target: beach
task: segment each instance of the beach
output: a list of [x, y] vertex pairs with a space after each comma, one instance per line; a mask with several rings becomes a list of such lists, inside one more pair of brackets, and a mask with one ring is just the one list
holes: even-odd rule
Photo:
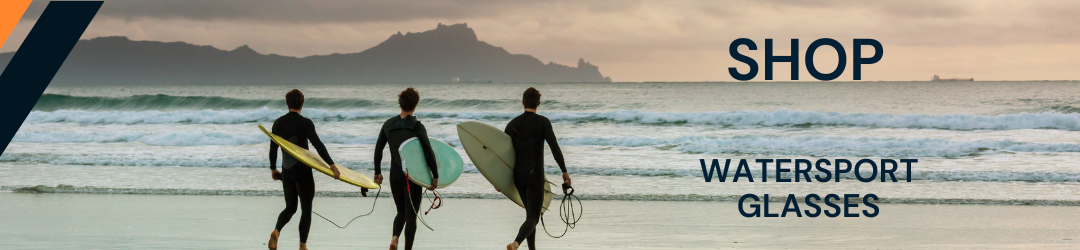
[[[587, 200], [582, 203], [586, 210], [581, 222], [563, 238], [553, 239], [539, 232], [537, 245], [546, 249], [941, 249], [1014, 249], [1018, 248], [1073, 249], [1080, 247], [1080, 231], [1075, 225], [1080, 222], [1080, 208], [1069, 206], [942, 205], [885, 204], [881, 215], [875, 218], [745, 218], [738, 215], [735, 202], [635, 201], [609, 201]], [[262, 249], [283, 205], [279, 196], [129, 195], [107, 194], [32, 194], [0, 192], [0, 248], [9, 249]], [[443, 207], [433, 211], [425, 218], [434, 231], [419, 227], [415, 249], [502, 249], [513, 237], [525, 211], [505, 199], [448, 199]], [[345, 229], [339, 229], [314, 215], [309, 243], [310, 249], [382, 249], [389, 243], [394, 207], [391, 199], [380, 198], [371, 216], [361, 218]], [[336, 197], [316, 197], [313, 210], [341, 222], [368, 211], [374, 198]], [[297, 243], [295, 218], [282, 232], [281, 249], [292, 249]], [[562, 231], [555, 214], [547, 214], [549, 229]]]

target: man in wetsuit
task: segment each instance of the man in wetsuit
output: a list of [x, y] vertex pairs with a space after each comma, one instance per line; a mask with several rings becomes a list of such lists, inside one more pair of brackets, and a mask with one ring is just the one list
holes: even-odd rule
[[[416, 221], [417, 213], [420, 209], [422, 194], [422, 187], [408, 180], [401, 163], [402, 159], [398, 150], [403, 142], [411, 138], [418, 138], [428, 167], [437, 165], [425, 127], [413, 114], [420, 98], [418, 92], [410, 87], [399, 94], [399, 105], [402, 111], [399, 115], [392, 117], [385, 122], [379, 132], [374, 155], [375, 183], [382, 183], [381, 164], [384, 148], [389, 142], [391, 155], [390, 184], [392, 193], [397, 209], [397, 214], [394, 220], [390, 249], [396, 250], [399, 236], [404, 228], [405, 234], [405, 250], [411, 250], [417, 226]], [[437, 167], [430, 168], [432, 179], [431, 189], [436, 189], [438, 185], [438, 171]]]
[[520, 228], [515, 241], [507, 246], [507, 250], [517, 250], [522, 241], [527, 239], [529, 249], [535, 250], [535, 227], [541, 215], [545, 191], [546, 179], [544, 175], [544, 149], [543, 142], [547, 142], [555, 159], [561, 170], [564, 183], [570, 186], [571, 180], [566, 169], [562, 153], [558, 145], [551, 123], [546, 117], [536, 114], [536, 109], [540, 103], [541, 92], [530, 86], [523, 94], [524, 112], [509, 122], [503, 131], [511, 137], [515, 152], [514, 182], [526, 210], [526, 219]]
[[[280, 235], [280, 231], [296, 212], [298, 198], [302, 212], [299, 228], [300, 245], [299, 249], [306, 250], [306, 241], [310, 227], [312, 202], [315, 190], [311, 167], [307, 166], [288, 154], [283, 154], [282, 166], [283, 171], [279, 172], [276, 167], [278, 149], [279, 145], [271, 140], [269, 155], [272, 178], [276, 180], [281, 180], [283, 184], [286, 207], [279, 215], [275, 229], [272, 233], [267, 247], [272, 250], [277, 249], [277, 241]], [[312, 121], [300, 115], [301, 109], [304, 102], [304, 96], [299, 90], [294, 89], [286, 94], [286, 102], [290, 112], [275, 120], [271, 132], [307, 150], [309, 140], [322, 159], [331, 166], [335, 179], [340, 178], [339, 166], [333, 162], [324, 145], [319, 138]]]

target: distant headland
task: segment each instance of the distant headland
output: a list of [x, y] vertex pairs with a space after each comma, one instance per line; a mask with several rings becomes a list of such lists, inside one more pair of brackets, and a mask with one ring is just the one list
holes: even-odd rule
[[[602, 75], [597, 67], [580, 58], [575, 67], [551, 63], [545, 63], [530, 55], [512, 54], [504, 49], [478, 40], [474, 31], [465, 24], [439, 25], [435, 29], [417, 33], [394, 34], [378, 45], [358, 53], [307, 56], [302, 58], [259, 53], [245, 45], [230, 51], [178, 42], [133, 41], [125, 37], [102, 37], [79, 41], [53, 80], [52, 85], [120, 85], [235, 84], [342, 84], [375, 83], [528, 82], [611, 82], [610, 78]], [[6, 66], [14, 52], [0, 54], [0, 69]]]

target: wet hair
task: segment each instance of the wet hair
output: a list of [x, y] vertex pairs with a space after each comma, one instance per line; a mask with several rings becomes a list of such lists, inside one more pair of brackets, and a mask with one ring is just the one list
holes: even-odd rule
[[414, 111], [420, 99], [419, 95], [417, 91], [411, 87], [409, 87], [400, 93], [398, 96], [399, 97], [398, 102], [401, 110], [408, 112], [410, 111]]
[[299, 89], [294, 89], [290, 91], [285, 95], [287, 105], [289, 109], [301, 109], [304, 103], [304, 95]]
[[524, 91], [523, 96], [523, 102], [524, 108], [535, 109], [539, 106], [540, 102], [541, 95], [539, 91], [532, 87], [530, 87]]

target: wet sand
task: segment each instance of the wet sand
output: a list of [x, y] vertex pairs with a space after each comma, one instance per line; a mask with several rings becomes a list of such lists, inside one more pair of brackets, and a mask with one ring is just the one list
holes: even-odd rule
[[[944, 205], [880, 204], [880, 216], [873, 218], [745, 218], [740, 216], [735, 202], [596, 201], [584, 201], [584, 219], [562, 239], [554, 239], [542, 234], [538, 235], [539, 247], [545, 249], [831, 249], [1031, 248], [1080, 249], [1080, 207], [1065, 206]], [[0, 192], [0, 249], [263, 249], [278, 214], [284, 205], [279, 196], [132, 195], [100, 194], [31, 194]], [[415, 249], [500, 249], [512, 240], [525, 212], [505, 199], [447, 199], [444, 207], [431, 212], [426, 218], [435, 231], [419, 227]], [[393, 200], [382, 197], [371, 216], [359, 219], [346, 229], [339, 229], [314, 215], [309, 243], [310, 249], [384, 249], [390, 241]], [[314, 209], [327, 217], [343, 222], [370, 209], [372, 198], [316, 197]], [[280, 249], [295, 249], [298, 239], [296, 229], [299, 218], [297, 214], [283, 231]], [[549, 229], [558, 234], [562, 228], [556, 214], [547, 214]]]

